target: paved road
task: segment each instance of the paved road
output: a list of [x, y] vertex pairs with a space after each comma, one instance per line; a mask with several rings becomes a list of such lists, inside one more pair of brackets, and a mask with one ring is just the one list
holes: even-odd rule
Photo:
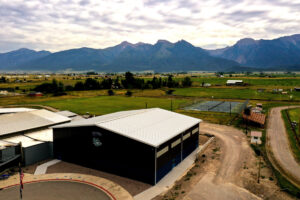
[[[24, 200], [81, 200], [85, 199], [94, 200], [111, 200], [111, 198], [102, 191], [98, 189], [93, 186], [76, 182], [58, 181], [54, 181], [52, 182], [43, 182], [24, 184], [23, 197]], [[19, 199], [19, 186], [16, 186], [0, 191], [0, 199], [7, 200], [15, 200]]]
[[267, 149], [271, 151], [268, 155], [272, 155], [272, 158], [275, 159], [277, 165], [281, 168], [291, 181], [300, 186], [300, 165], [296, 161], [290, 149], [286, 131], [283, 119], [281, 117], [281, 111], [290, 108], [294, 108], [290, 106], [291, 107], [278, 107], [271, 109], [269, 116], [268, 123], [267, 134], [268, 148]]
[[239, 178], [239, 173], [242, 168], [242, 164], [250, 157], [247, 156], [251, 155], [251, 150], [248, 144], [244, 133], [241, 131], [231, 127], [213, 124], [201, 123], [201, 131], [204, 131], [206, 133], [212, 134], [221, 139], [224, 144], [222, 148], [222, 158], [221, 165], [217, 171], [205, 175], [197, 184], [193, 189], [185, 198], [187, 200], [191, 199], [196, 200], [200, 199], [203, 200], [210, 200], [229, 199], [233, 200], [236, 199], [255, 200], [260, 198], [251, 193], [245, 189], [235, 185], [235, 181]]

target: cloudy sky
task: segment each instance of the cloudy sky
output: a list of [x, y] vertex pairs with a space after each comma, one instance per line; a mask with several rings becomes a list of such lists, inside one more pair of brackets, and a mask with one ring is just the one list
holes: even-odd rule
[[154, 43], [159, 39], [164, 39], [174, 42], [184, 39], [197, 46], [212, 49], [234, 44], [238, 39], [246, 37], [270, 39], [286, 35], [300, 33], [300, 0], [295, 0], [0, 0], [0, 53], [24, 47], [39, 50], [45, 49], [53, 52], [66, 49], [84, 47], [103, 48], [117, 44], [125, 40], [134, 43], [139, 42]]

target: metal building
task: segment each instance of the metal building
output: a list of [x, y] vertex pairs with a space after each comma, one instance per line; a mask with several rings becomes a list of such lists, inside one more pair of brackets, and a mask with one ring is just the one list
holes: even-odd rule
[[155, 184], [165, 176], [171, 169], [177, 165], [198, 147], [199, 124], [201, 120], [180, 114], [157, 108], [140, 110], [124, 111], [69, 123], [53, 127], [54, 147], [54, 155], [56, 158], [75, 163], [88, 167], [105, 171], [128, 177], [148, 183]]
[[[48, 127], [71, 121], [71, 119], [49, 111], [45, 110], [29, 110], [27, 111], [0, 115], [0, 152], [1, 156], [0, 163], [0, 169], [5, 165], [10, 166], [10, 161], [15, 160], [21, 158], [21, 152], [23, 152], [23, 160], [25, 165], [29, 165], [52, 157], [53, 153], [53, 132], [52, 128]], [[22, 151], [18, 148], [21, 143], [22, 147]]]

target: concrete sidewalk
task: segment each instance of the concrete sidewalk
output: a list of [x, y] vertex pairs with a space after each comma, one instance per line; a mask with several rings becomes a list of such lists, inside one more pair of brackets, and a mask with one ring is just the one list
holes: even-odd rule
[[198, 146], [200, 147], [196, 149], [178, 165], [171, 170], [168, 174], [155, 185], [152, 187], [146, 190], [135, 196], [134, 197], [135, 200], [148, 200], [152, 199], [158, 195], [172, 188], [175, 182], [180, 179], [194, 166], [194, 162], [196, 158], [196, 155], [205, 150], [208, 145], [212, 142], [214, 138], [211, 138], [210, 140], [206, 142], [203, 146]]
[[34, 175], [37, 175], [46, 174], [47, 168], [51, 166], [60, 162], [60, 160], [55, 159], [53, 160], [52, 160], [41, 165], [37, 166], [36, 170], [35, 171]]

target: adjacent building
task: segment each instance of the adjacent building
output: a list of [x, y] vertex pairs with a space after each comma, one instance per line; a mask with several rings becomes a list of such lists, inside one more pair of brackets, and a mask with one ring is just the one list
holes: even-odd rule
[[262, 142], [261, 143], [262, 132], [258, 131], [251, 131], [251, 144], [261, 144]]
[[49, 127], [63, 123], [70, 122], [71, 119], [49, 111], [45, 110], [31, 110], [27, 111], [0, 115], [0, 150], [4, 156], [1, 157], [0, 167], [10, 160], [19, 157], [21, 152], [18, 148], [21, 143], [23, 155], [23, 160], [25, 165], [29, 165], [46, 159], [52, 157], [53, 153], [52, 147], [53, 135], [52, 129]]
[[109, 114], [87, 119], [75, 121], [53, 127], [53, 132], [54, 156], [59, 159], [70, 162], [124, 176], [152, 184], [156, 184], [160, 180], [170, 171], [198, 147], [199, 127], [201, 120], [180, 114], [157, 108], [148, 109], [125, 111]]

